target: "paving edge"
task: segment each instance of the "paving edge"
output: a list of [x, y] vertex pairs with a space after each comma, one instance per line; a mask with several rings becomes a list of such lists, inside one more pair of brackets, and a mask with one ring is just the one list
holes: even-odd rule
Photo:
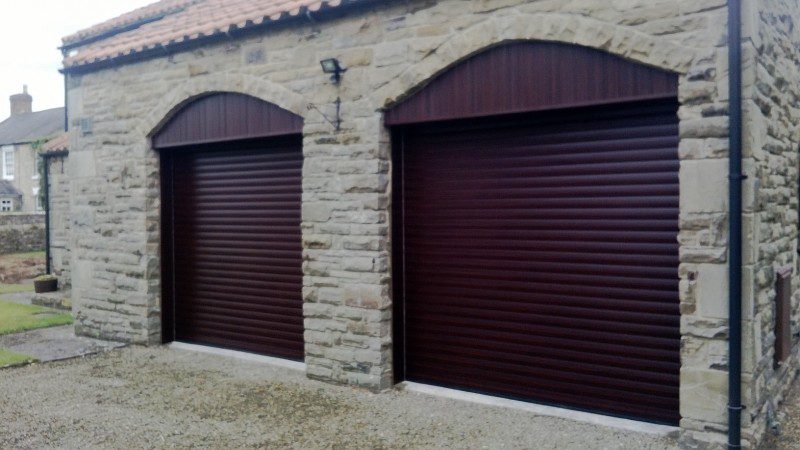
[[273, 357], [238, 351], [181, 342], [173, 342], [167, 345], [170, 348], [222, 356], [279, 367], [299, 371], [305, 373], [306, 369], [306, 363], [294, 361]]
[[674, 438], [678, 436], [680, 428], [672, 426], [662, 425], [580, 411], [508, 399], [447, 388], [406, 381], [398, 385], [401, 389], [410, 392], [479, 404], [525, 411], [543, 416], [556, 417], [621, 430]]
[[0, 366], [0, 371], [2, 371], [8, 369], [18, 368], [38, 363], [40, 363], [39, 359], [33, 358], [32, 359], [21, 362]]
[[127, 347], [128, 347], [128, 344], [120, 343], [122, 344], [112, 347], [103, 348], [97, 351], [69, 355], [50, 359], [42, 360], [34, 357], [33, 360], [5, 366], [0, 366], [0, 370], [15, 368], [36, 364], [42, 365], [52, 363], [70, 360], [74, 359], [90, 357], [104, 354]]

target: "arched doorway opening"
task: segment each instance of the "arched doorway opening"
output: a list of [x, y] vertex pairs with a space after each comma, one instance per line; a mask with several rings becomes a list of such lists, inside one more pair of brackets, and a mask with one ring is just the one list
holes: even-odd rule
[[441, 74], [422, 89], [386, 112], [385, 121], [393, 131], [395, 372], [398, 380], [415, 381], [674, 425], [679, 422], [680, 317], [679, 304], [679, 183], [677, 74], [637, 64], [601, 51], [560, 43], [520, 42], [495, 47], [474, 56]]
[[153, 147], [160, 153], [162, 189], [162, 334], [165, 342], [178, 341], [245, 351], [296, 360], [303, 360], [301, 204], [302, 188], [302, 118], [270, 103], [246, 95], [233, 93], [214, 93], [193, 100], [176, 112], [152, 138]]

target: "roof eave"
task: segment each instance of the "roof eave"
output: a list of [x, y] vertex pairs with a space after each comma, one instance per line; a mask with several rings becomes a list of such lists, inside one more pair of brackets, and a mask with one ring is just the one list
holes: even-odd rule
[[44, 158], [46, 158], [65, 157], [69, 155], [69, 151], [67, 150], [54, 150], [52, 151], [44, 151], [40, 154]]
[[3, 146], [7, 146], [12, 145], [16, 146], [23, 145], [29, 145], [41, 140], [53, 139], [51, 135], [50, 137], [46, 137], [30, 140], [18, 141], [16, 142], [0, 143], [0, 147]]

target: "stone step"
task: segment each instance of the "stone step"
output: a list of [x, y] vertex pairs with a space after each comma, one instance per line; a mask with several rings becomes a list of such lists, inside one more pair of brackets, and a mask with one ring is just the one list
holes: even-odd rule
[[56, 291], [58, 292], [42, 293], [35, 293], [31, 299], [31, 303], [35, 305], [48, 307], [67, 311], [71, 311], [72, 307], [71, 296], [71, 292], [67, 291]]

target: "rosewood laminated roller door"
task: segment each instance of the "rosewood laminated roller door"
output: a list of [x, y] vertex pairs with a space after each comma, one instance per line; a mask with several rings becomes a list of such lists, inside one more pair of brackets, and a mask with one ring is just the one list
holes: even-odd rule
[[553, 112], [528, 117], [515, 123], [512, 119], [471, 121], [467, 126], [436, 126], [409, 128], [402, 136], [402, 191], [405, 309], [405, 378], [665, 423], [678, 422], [679, 319], [678, 300], [678, 126], [676, 101], [659, 101]]
[[572, 45], [542, 42], [522, 42], [493, 47], [450, 68], [386, 112], [385, 123], [393, 129], [393, 249], [395, 374], [397, 378], [666, 424], [679, 424], [680, 313], [679, 308], [679, 143], [677, 75], [596, 50]]
[[303, 358], [302, 285], [300, 219], [302, 154], [298, 138], [291, 142], [273, 143], [266, 148], [194, 152], [175, 157], [175, 253], [175, 336], [177, 340], [202, 343], [297, 359]]
[[[162, 149], [164, 193], [165, 264], [165, 299], [171, 299], [171, 308], [165, 308], [165, 338], [298, 360], [303, 360], [301, 205], [302, 137], [298, 134], [273, 137], [205, 143]], [[290, 114], [254, 99], [237, 96], [217, 99], [194, 109], [193, 118], [211, 117], [227, 109], [228, 113], [204, 126], [203, 130], [223, 130], [227, 127], [239, 127], [248, 120], [257, 127], [275, 127], [281, 114]], [[199, 125], [194, 123], [170, 134], [184, 140]], [[247, 135], [247, 129], [229, 133], [235, 136]]]

